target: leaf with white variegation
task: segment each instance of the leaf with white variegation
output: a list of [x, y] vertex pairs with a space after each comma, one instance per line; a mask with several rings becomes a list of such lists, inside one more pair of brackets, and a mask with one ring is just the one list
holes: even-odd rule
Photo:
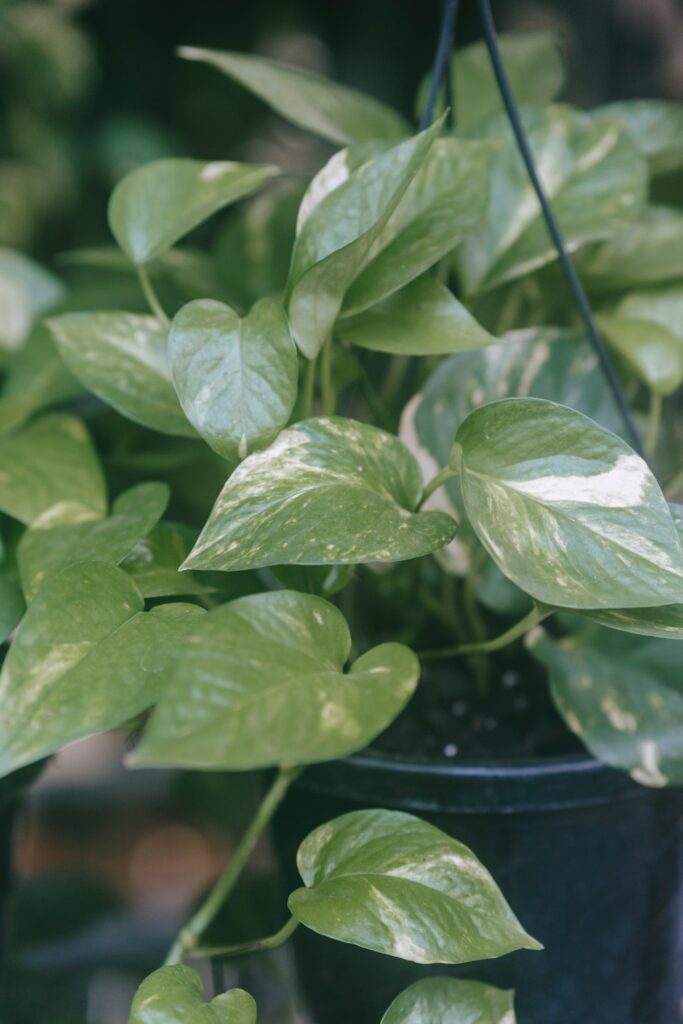
[[467, 847], [425, 821], [398, 811], [367, 810], [348, 813], [317, 828], [300, 845], [296, 861], [305, 886], [290, 894], [288, 905], [294, 917], [309, 928], [328, 937], [418, 963], [461, 963], [500, 956], [518, 949], [541, 949], [540, 945], [523, 930], [488, 871]]
[[527, 645], [533, 656], [548, 669], [553, 700], [569, 726], [601, 761], [629, 772], [637, 782], [654, 787], [683, 784], [683, 686], [680, 679], [681, 647], [673, 640], [625, 636], [597, 627], [588, 627], [557, 641], [540, 629], [528, 634]]
[[212, 610], [185, 639], [184, 649], [130, 761], [134, 765], [169, 765], [208, 769], [243, 769], [302, 764], [333, 759], [364, 747], [396, 717], [416, 689], [420, 666], [413, 652], [398, 643], [383, 644], [365, 653], [343, 672], [352, 645], [348, 627], [339, 610], [320, 598], [290, 590], [246, 596]]
[[287, 423], [296, 399], [298, 375], [297, 351], [289, 329], [286, 313], [278, 301], [266, 298], [258, 302], [244, 318], [227, 305], [211, 300], [197, 300], [186, 305], [175, 315], [169, 336], [168, 353], [175, 388], [186, 415], [198, 432], [217, 453], [232, 461], [243, 459], [253, 450], [265, 447]]
[[345, 178], [337, 155], [335, 167], [342, 181], [315, 206], [301, 227], [295, 243], [287, 286], [286, 303], [293, 334], [300, 349], [309, 358], [315, 357], [331, 332], [348, 290], [364, 268], [371, 251], [415, 176], [423, 164], [441, 126], [438, 122], [430, 129], [395, 146], [347, 174]]
[[202, 980], [195, 970], [183, 965], [164, 966], [148, 976], [137, 989], [131, 1008], [129, 1024], [256, 1024], [257, 1015], [256, 1004], [252, 996], [242, 989], [232, 989], [217, 996], [209, 1002], [205, 1002]]
[[402, 992], [392, 1003], [382, 1018], [381, 1024], [454, 1024], [517, 1024], [513, 1006], [515, 993], [478, 982], [445, 977], [432, 977], [417, 981]]
[[25, 523], [29, 523], [46, 510], [61, 502], [77, 502], [96, 515], [104, 515], [106, 508], [106, 491], [101, 469], [87, 430], [80, 420], [66, 415], [54, 414], [45, 416], [3, 437], [0, 447], [0, 511]]
[[342, 145], [353, 142], [386, 138], [397, 139], [409, 133], [409, 127], [397, 112], [378, 101], [355, 90], [302, 69], [292, 67], [257, 56], [189, 47], [181, 47], [178, 54], [185, 59], [202, 62], [215, 67], [261, 98], [274, 110], [289, 121], [330, 141]]
[[50, 508], [34, 519], [31, 525], [24, 533], [18, 545], [17, 556], [22, 584], [27, 600], [31, 601], [42, 584], [67, 566], [76, 562], [99, 561], [115, 564], [122, 561], [142, 538], [146, 536], [162, 516], [169, 499], [169, 488], [163, 483], [144, 483], [130, 489], [115, 500], [110, 515], [104, 519], [77, 502], [62, 502]]
[[195, 432], [182, 410], [172, 383], [167, 354], [167, 330], [155, 317], [115, 311], [62, 314], [47, 321], [60, 353], [70, 370], [92, 392], [123, 415], [151, 429], [170, 434], [195, 437]]
[[346, 317], [338, 322], [336, 330], [343, 339], [363, 348], [402, 355], [438, 355], [484, 347], [496, 341], [471, 315], [446, 286], [428, 274], [415, 280], [379, 303], [354, 316]]
[[104, 563], [92, 562], [69, 565], [40, 589], [24, 618], [0, 672], [0, 701], [4, 710], [0, 723], [0, 776], [39, 759], [84, 736], [116, 727], [154, 703], [182, 644], [183, 634], [203, 611], [191, 605], [168, 604], [143, 613], [144, 602], [135, 585], [121, 569]]
[[543, 400], [514, 398], [488, 404], [470, 414], [457, 431], [451, 463], [459, 471], [466, 513], [483, 544], [506, 576], [540, 602], [566, 608], [632, 608], [683, 602], [683, 547], [669, 508], [649, 467], [625, 442], [574, 410]]
[[111, 196], [108, 211], [109, 223], [116, 241], [133, 263], [141, 265], [161, 255], [191, 230], [224, 207], [254, 192], [278, 172], [276, 167], [265, 165], [242, 164], [229, 161], [204, 162], [183, 158], [172, 158], [153, 161], [133, 170], [118, 183]]
[[397, 438], [374, 426], [338, 417], [305, 420], [282, 432], [272, 446], [245, 459], [227, 481], [198, 540], [183, 567], [188, 568], [234, 570], [286, 564], [315, 565], [403, 560], [427, 554], [452, 540], [456, 525], [450, 517], [440, 512], [415, 512], [423, 491], [418, 463]]

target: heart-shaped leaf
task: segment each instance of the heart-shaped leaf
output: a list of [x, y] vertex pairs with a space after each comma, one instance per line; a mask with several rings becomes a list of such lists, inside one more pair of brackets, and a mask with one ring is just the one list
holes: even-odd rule
[[3, 438], [0, 447], [0, 510], [25, 523], [29, 523], [46, 510], [61, 502], [76, 502], [96, 515], [103, 516], [106, 510], [106, 496], [104, 479], [86, 428], [80, 420], [70, 416], [55, 414], [45, 416]]
[[187, 47], [181, 47], [178, 54], [185, 59], [203, 62], [215, 67], [258, 96], [279, 114], [291, 122], [332, 142], [344, 145], [351, 142], [385, 138], [394, 139], [409, 134], [408, 125], [397, 112], [371, 97], [312, 73], [252, 55]]
[[669, 174], [683, 167], [683, 106], [679, 103], [651, 99], [647, 100], [630, 100], [612, 103], [601, 109], [606, 116], [620, 120], [630, 133], [634, 142], [646, 158], [653, 175]]
[[183, 158], [157, 160], [136, 168], [118, 183], [111, 196], [108, 211], [109, 223], [116, 241], [132, 262], [141, 265], [161, 255], [195, 227], [224, 207], [255, 191], [278, 172], [277, 168], [265, 165], [242, 164], [229, 161], [204, 162]]
[[141, 538], [145, 537], [162, 516], [168, 502], [169, 492], [167, 485], [160, 483], [146, 483], [134, 487], [117, 498], [113, 504], [111, 513], [106, 519], [95, 515], [92, 510], [75, 502], [63, 502], [48, 509], [35, 519], [20, 540], [17, 555], [22, 584], [27, 600], [32, 600], [41, 585], [65, 567], [76, 562], [97, 561], [116, 564], [126, 557]]
[[296, 563], [312, 565], [404, 560], [426, 554], [451, 541], [456, 526], [448, 516], [438, 512], [415, 513], [422, 491], [420, 472], [415, 460], [397, 438], [377, 428], [353, 420], [337, 417], [308, 419], [284, 431], [267, 450], [250, 455], [228, 479], [197, 542], [183, 567], [230, 570]]
[[468, 848], [430, 824], [403, 812], [367, 809], [346, 814], [317, 828], [301, 843], [296, 861], [305, 886], [290, 894], [288, 903], [292, 915], [303, 924], [323, 935], [418, 963], [459, 963], [497, 957], [517, 949], [540, 949], [540, 945], [523, 930], [488, 871]]
[[0, 672], [0, 701], [4, 710], [0, 723], [0, 772], [1, 776], [56, 751], [75, 739], [114, 727], [152, 705], [166, 679], [185, 631], [204, 612], [192, 605], [168, 604], [143, 614], [143, 600], [131, 579], [119, 568], [100, 562], [72, 564], [46, 583], [34, 599], [21, 624]]
[[548, 669], [553, 700], [569, 726], [601, 761], [629, 772], [636, 781], [652, 787], [683, 783], [683, 687], [680, 676], [681, 648], [675, 641], [626, 636], [598, 627], [589, 627], [560, 640], [551, 639], [542, 629], [534, 630], [527, 639], [527, 645], [535, 658]]
[[299, 348], [309, 358], [315, 357], [330, 333], [348, 290], [363, 269], [370, 253], [411, 182], [423, 164], [441, 126], [439, 122], [430, 129], [368, 160], [357, 169], [348, 171], [338, 155], [333, 157], [337, 186], [325, 196], [310, 213], [300, 229], [293, 251], [287, 290], [287, 306], [292, 330]]
[[669, 508], [649, 467], [625, 442], [574, 410], [540, 399], [510, 399], [491, 403], [470, 414], [457, 431], [452, 464], [459, 469], [466, 512], [480, 539], [503, 572], [538, 601], [566, 608], [623, 608], [660, 605], [683, 601], [683, 547]]
[[121, 312], [93, 312], [89, 313], [68, 313], [47, 321], [61, 355], [69, 368], [88, 389], [123, 415], [149, 428], [165, 433], [195, 437], [195, 431], [184, 415], [172, 383], [167, 354], [167, 331], [155, 317]]
[[351, 640], [346, 623], [338, 609], [319, 598], [289, 590], [247, 596], [212, 610], [185, 641], [184, 650], [132, 758], [133, 765], [179, 765], [205, 769], [241, 769], [310, 763], [336, 758], [364, 747], [395, 718], [416, 689], [419, 673], [418, 659], [407, 647], [393, 643], [379, 645], [356, 660], [345, 675], [342, 669], [349, 656]]
[[203, 983], [195, 970], [183, 965], [161, 967], [147, 977], [138, 988], [132, 1004], [129, 1024], [256, 1024], [257, 1014], [255, 1000], [245, 990], [233, 989], [216, 997], [207, 1004], [204, 1000]]
[[678, 389], [683, 381], [683, 336], [677, 336], [665, 327], [655, 321], [636, 319], [618, 315], [603, 315], [597, 320], [606, 339], [642, 382], [654, 392], [660, 395], [669, 395]]
[[517, 1024], [513, 1006], [515, 993], [477, 982], [445, 977], [434, 977], [420, 980], [407, 988], [394, 1000], [383, 1017], [381, 1024], [452, 1024]]
[[415, 280], [388, 298], [357, 315], [340, 320], [337, 328], [341, 336], [351, 343], [367, 349], [404, 355], [440, 355], [468, 349], [480, 348], [493, 343], [495, 339], [483, 329], [446, 286], [427, 274]]
[[243, 319], [228, 306], [211, 300], [197, 300], [183, 307], [174, 318], [169, 338], [169, 358], [174, 384], [182, 406], [188, 418], [198, 432], [217, 453], [233, 461], [243, 459], [253, 450], [265, 447], [287, 423], [296, 399], [298, 375], [297, 353], [283, 306], [273, 299], [262, 299]]
[[188, 547], [180, 531], [167, 524], [160, 524], [143, 537], [122, 561], [121, 566], [132, 579], [145, 599], [166, 596], [175, 596], [205, 593], [208, 588], [201, 584], [192, 573], [177, 571], [187, 555]]
[[[541, 113], [529, 114], [526, 119], [527, 132], [542, 182], [570, 250], [574, 250], [584, 243], [607, 236], [619, 225], [635, 216], [645, 201], [647, 186], [647, 167], [629, 135], [618, 122], [602, 117], [594, 117], [563, 107], [552, 107]], [[557, 258], [557, 252], [548, 232], [531, 183], [507, 124], [496, 122], [490, 129], [491, 133], [503, 133], [504, 143], [493, 164], [490, 200], [486, 224], [471, 235], [460, 251], [459, 266], [467, 292], [485, 291], [543, 266]]]

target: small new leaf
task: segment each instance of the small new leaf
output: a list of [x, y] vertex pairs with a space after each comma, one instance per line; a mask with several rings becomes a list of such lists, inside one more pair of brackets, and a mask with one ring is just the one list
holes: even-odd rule
[[200, 977], [196, 971], [184, 965], [175, 965], [160, 968], [147, 977], [138, 988], [134, 998], [128, 1024], [256, 1024], [257, 1014], [256, 1003], [250, 994], [240, 989], [233, 989], [219, 995], [209, 1002], [205, 1002], [203, 985]]

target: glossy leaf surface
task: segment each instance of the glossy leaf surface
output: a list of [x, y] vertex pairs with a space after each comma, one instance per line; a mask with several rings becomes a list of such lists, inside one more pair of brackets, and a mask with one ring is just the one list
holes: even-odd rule
[[4, 712], [0, 724], [0, 773], [4, 774], [53, 752], [75, 739], [114, 727], [152, 705], [166, 679], [184, 632], [203, 611], [191, 605], [168, 604], [143, 614], [143, 601], [136, 587], [122, 569], [92, 561], [69, 566], [42, 587], [26, 614], [0, 673], [0, 698]]
[[677, 336], [656, 321], [645, 320], [616, 315], [608, 316], [603, 315], [598, 319], [599, 326], [608, 342], [640, 380], [659, 395], [669, 395], [678, 389], [683, 381], [683, 336]]
[[572, 409], [536, 399], [509, 399], [491, 403], [472, 413], [457, 430], [452, 462], [459, 468], [467, 515], [484, 545], [506, 576], [540, 602], [570, 608], [627, 608], [683, 601], [683, 547], [667, 504], [647, 464], [623, 441]]
[[104, 480], [86, 428], [80, 420], [67, 415], [53, 414], [36, 420], [3, 438], [0, 447], [0, 510], [25, 523], [29, 523], [46, 510], [61, 502], [77, 502], [96, 515], [104, 515], [106, 508], [106, 496]]
[[449, 542], [456, 526], [444, 513], [415, 513], [423, 489], [419, 469], [412, 456], [396, 437], [375, 427], [341, 417], [308, 419], [284, 431], [269, 448], [248, 457], [228, 479], [196, 544], [184, 567], [229, 570], [298, 563], [312, 565], [404, 560], [428, 553]]
[[289, 909], [297, 920], [323, 935], [418, 963], [460, 963], [500, 956], [518, 948], [537, 949], [541, 947], [521, 927], [489, 873], [468, 848], [426, 822], [400, 811], [366, 810], [346, 814], [317, 828], [301, 844], [296, 861], [305, 886], [290, 895]]
[[132, 1004], [129, 1024], [256, 1024], [257, 1014], [255, 1001], [245, 990], [232, 989], [217, 996], [209, 1002], [205, 1002], [203, 985], [199, 974], [193, 969], [183, 965], [161, 967], [147, 977], [138, 988]]
[[271, 108], [291, 122], [332, 142], [343, 145], [353, 142], [387, 138], [391, 140], [409, 134], [408, 125], [397, 112], [374, 99], [348, 87], [303, 70], [288, 66], [257, 56], [188, 47], [181, 47], [179, 56], [212, 65], [235, 80], [265, 101]]
[[71, 313], [50, 319], [48, 323], [58, 348], [67, 365], [88, 389], [123, 415], [147, 427], [161, 432], [186, 436], [195, 436], [195, 431], [183, 413], [172, 383], [167, 354], [167, 331], [155, 317], [121, 312], [94, 312], [90, 313]]
[[346, 622], [338, 609], [319, 598], [289, 590], [247, 596], [212, 610], [186, 639], [184, 650], [131, 760], [134, 765], [180, 765], [204, 769], [240, 769], [301, 764], [332, 759], [362, 748], [391, 722], [413, 693], [420, 673], [416, 656], [400, 644], [384, 644], [362, 655], [345, 674], [342, 669], [349, 656], [351, 641]]
[[394, 1000], [382, 1019], [381, 1024], [452, 1024], [517, 1024], [513, 1006], [514, 993], [476, 982], [444, 977], [424, 978], [407, 988]]
[[184, 411], [197, 431], [217, 453], [233, 461], [243, 459], [253, 450], [265, 447], [287, 423], [297, 396], [298, 365], [296, 347], [291, 336], [285, 312], [280, 303], [268, 298], [257, 303], [243, 319], [229, 306], [210, 300], [198, 300], [183, 307], [174, 319], [169, 338], [169, 358], [174, 384]]
[[62, 297], [64, 289], [60, 281], [53, 275], [23, 253], [0, 247], [0, 350], [14, 351], [22, 346], [29, 332], [34, 319], [44, 313]]
[[164, 253], [186, 234], [220, 209], [255, 191], [277, 172], [276, 168], [264, 165], [241, 164], [230, 161], [203, 162], [184, 158], [158, 160], [136, 168], [118, 183], [111, 196], [108, 212], [110, 227], [118, 244], [133, 263], [140, 265]]

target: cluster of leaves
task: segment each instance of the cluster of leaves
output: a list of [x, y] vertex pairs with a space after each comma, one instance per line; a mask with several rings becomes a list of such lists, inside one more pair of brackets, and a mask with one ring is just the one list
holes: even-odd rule
[[[11, 641], [0, 676], [0, 771], [8, 774], [85, 735], [125, 725], [150, 709], [128, 766], [175, 766], [207, 770], [279, 768], [279, 787], [302, 765], [338, 758], [366, 746], [398, 716], [419, 684], [418, 643], [451, 641], [453, 621], [476, 642], [479, 614], [514, 638], [557, 611], [550, 628], [530, 631], [527, 648], [549, 671], [554, 700], [568, 724], [598, 756], [652, 786], [683, 781], [683, 696], [676, 678], [676, 640], [683, 638], [683, 511], [668, 503], [650, 466], [620, 435], [622, 425], [559, 278], [556, 256], [478, 45], [457, 58], [457, 131], [447, 131], [443, 117], [415, 136], [396, 112], [346, 88], [257, 58], [192, 49], [182, 52], [235, 78], [299, 126], [342, 146], [304, 188], [278, 181], [276, 167], [183, 159], [155, 160], [124, 177], [110, 199], [109, 222], [119, 248], [73, 253], [72, 266], [90, 283], [65, 289], [53, 276], [11, 250], [0, 254], [0, 335], [5, 371], [0, 401], [0, 630]], [[554, 40], [543, 35], [505, 40], [504, 53], [544, 184], [599, 311], [601, 325], [646, 428], [649, 458], [675, 490], [680, 423], [670, 398], [683, 384], [683, 210], [661, 204], [683, 176], [683, 110], [659, 102], [620, 104], [588, 114], [554, 102], [564, 75]], [[346, 815], [312, 832], [298, 851], [303, 887], [289, 896], [291, 919], [327, 936], [421, 963], [459, 963], [539, 946], [520, 926], [486, 869], [458, 842], [412, 816], [379, 810]], [[130, 1021], [187, 1021], [254, 1021], [251, 997], [235, 991], [204, 1005], [196, 976], [171, 965], [144, 982]], [[467, 983], [438, 980], [412, 987], [387, 1010], [385, 1024], [431, 1020], [447, 1005], [450, 1021], [512, 1024], [511, 996]], [[187, 234], [226, 207], [253, 196], [233, 216], [212, 254], [175, 247]], [[386, 610], [369, 623], [353, 611], [363, 591]], [[171, 961], [197, 948], [200, 927], [188, 929]], [[136, 274], [141, 294], [121, 309], [115, 296], [130, 293]], [[106, 481], [120, 493], [109, 508]]]

